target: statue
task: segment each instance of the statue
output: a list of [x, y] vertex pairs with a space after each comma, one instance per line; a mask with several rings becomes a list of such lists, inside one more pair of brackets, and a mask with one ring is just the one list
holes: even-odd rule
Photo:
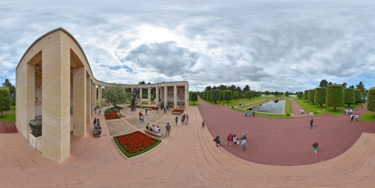
[[136, 111], [136, 91], [134, 90], [132, 94], [133, 98], [132, 97], [131, 111]]

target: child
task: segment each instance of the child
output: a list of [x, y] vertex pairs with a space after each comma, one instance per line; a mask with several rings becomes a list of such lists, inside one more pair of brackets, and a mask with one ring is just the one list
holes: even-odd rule
[[319, 145], [318, 142], [316, 142], [312, 145], [314, 152], [314, 154], [318, 154]]
[[229, 143], [230, 147], [232, 142], [233, 144], [233, 135], [231, 134], [229, 134], [227, 140], [228, 142], [226, 143]]
[[246, 139], [242, 138], [241, 141], [241, 146], [244, 152], [246, 150], [245, 145], [246, 147]]

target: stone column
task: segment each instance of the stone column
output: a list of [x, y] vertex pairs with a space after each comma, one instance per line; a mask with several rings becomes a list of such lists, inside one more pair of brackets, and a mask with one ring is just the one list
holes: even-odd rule
[[[36, 100], [35, 85], [35, 66], [30, 64], [27, 64], [26, 71], [26, 80], [25, 81], [27, 85], [26, 86], [26, 93], [20, 93], [22, 94], [18, 94], [16, 98], [23, 98], [25, 94], [26, 94], [26, 104], [25, 109], [20, 108], [16, 107], [16, 117], [18, 121], [18, 119], [22, 119], [26, 118], [24, 122], [20, 121], [22, 122], [21, 126], [27, 126], [19, 130], [19, 126], [18, 124], [17, 128], [23, 136], [29, 140], [31, 129], [29, 125], [29, 121], [33, 119], [35, 119], [35, 104]], [[17, 88], [16, 92], [20, 90], [22, 91], [25, 88]], [[21, 114], [20, 111], [24, 111]]]
[[166, 107], [168, 103], [167, 104], [168, 96], [168, 92], [166, 84], [164, 87], [164, 107]]
[[185, 96], [184, 94], [185, 100], [185, 107], [188, 107], [189, 105], [189, 89], [187, 84], [186, 83], [184, 87], [185, 89]]
[[89, 123], [91, 123], [91, 86], [92, 86], [90, 77], [87, 74], [86, 79], [86, 121]]
[[142, 105], [142, 87], [140, 87], [140, 105]]
[[159, 103], [159, 90], [158, 86], [155, 87], [156, 95], [156, 105], [160, 104]]
[[178, 86], [174, 85], [174, 108], [177, 108], [177, 87]]
[[45, 157], [54, 161], [61, 162], [69, 158], [70, 154], [70, 48], [62, 41], [58, 41], [45, 48], [42, 52], [42, 59], [43, 63], [42, 70], [42, 123], [43, 121], [42, 130], [42, 155]]
[[86, 115], [86, 72], [84, 67], [73, 68], [73, 134], [77, 136], [84, 136], [86, 132], [86, 122], [87, 124]]
[[102, 86], [100, 85], [98, 85], [98, 99], [99, 107], [102, 108]]
[[148, 88], [148, 104], [150, 107], [151, 103], [151, 90], [149, 86]]
[[95, 110], [94, 112], [94, 109], [96, 105], [96, 84], [93, 83], [92, 85], [92, 89], [91, 94], [92, 95], [91, 100], [91, 111], [92, 113], [90, 114], [94, 114]]
[[131, 94], [133, 94], [133, 87], [131, 87]]

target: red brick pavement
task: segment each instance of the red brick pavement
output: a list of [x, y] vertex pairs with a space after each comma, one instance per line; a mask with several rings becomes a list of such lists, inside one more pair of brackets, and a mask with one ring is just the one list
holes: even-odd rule
[[[224, 145], [225, 149], [234, 155], [249, 161], [265, 164], [276, 165], [299, 165], [310, 164], [328, 160], [333, 158], [341, 154], [347, 150], [353, 145], [363, 132], [375, 133], [375, 122], [355, 122], [351, 123], [347, 115], [336, 116], [329, 114], [314, 116], [314, 126], [312, 130], [308, 129], [311, 116], [307, 116], [299, 118], [286, 119], [263, 117], [244, 117], [243, 113], [232, 110], [225, 107], [214, 105], [210, 105], [200, 100], [201, 105], [199, 109], [203, 117], [212, 136], [219, 136], [224, 143], [229, 133], [235, 133], [241, 136], [243, 131], [247, 131], [247, 151], [243, 152], [239, 146], [235, 145], [234, 146]], [[320, 143], [319, 155], [313, 155], [312, 144], [316, 141]], [[357, 110], [360, 114], [365, 112], [365, 108]], [[292, 101], [293, 109], [296, 103]]]

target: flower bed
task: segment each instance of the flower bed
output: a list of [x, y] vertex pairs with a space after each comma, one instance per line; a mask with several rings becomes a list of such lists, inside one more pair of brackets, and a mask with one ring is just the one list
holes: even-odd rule
[[180, 115], [181, 114], [185, 111], [181, 109], [174, 109], [172, 112], [172, 114]]
[[120, 119], [120, 116], [116, 113], [105, 113], [105, 118], [108, 119]]
[[156, 110], [156, 106], [150, 106], [149, 108], [154, 109], [152, 110]]
[[161, 140], [156, 139], [151, 137], [144, 134], [139, 131], [137, 131], [132, 133], [120, 136], [117, 136], [113, 137], [113, 140], [118, 149], [128, 158], [131, 158], [139, 155], [151, 150], [152, 149], [161, 143]]

